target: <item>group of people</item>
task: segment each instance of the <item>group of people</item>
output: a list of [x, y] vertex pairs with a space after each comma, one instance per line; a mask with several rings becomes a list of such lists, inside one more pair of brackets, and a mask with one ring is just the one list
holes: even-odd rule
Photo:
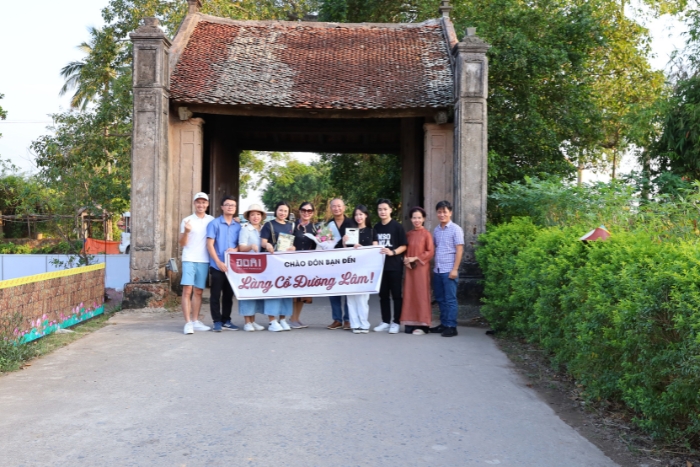
[[[379, 294], [382, 322], [372, 329], [377, 332], [399, 333], [402, 324], [406, 333], [420, 335], [430, 332], [449, 337], [457, 335], [457, 279], [464, 246], [463, 230], [451, 220], [453, 208], [450, 202], [442, 201], [436, 204], [436, 216], [439, 222], [431, 235], [424, 226], [428, 213], [419, 206], [408, 210], [413, 228], [407, 234], [402, 225], [390, 217], [394, 207], [388, 199], [378, 199], [376, 209], [379, 221], [372, 227], [369, 209], [363, 205], [355, 206], [351, 217], [346, 217], [346, 206], [342, 199], [336, 198], [329, 203], [332, 219], [327, 222], [336, 242], [335, 248], [343, 248], [380, 245], [379, 253], [386, 255]], [[311, 202], [304, 202], [299, 206], [297, 219], [290, 222], [291, 206], [282, 200], [274, 208], [274, 219], [264, 223], [266, 214], [260, 205], [253, 204], [243, 214], [247, 222], [241, 225], [235, 217], [237, 202], [230, 196], [221, 201], [222, 215], [216, 218], [206, 214], [210, 201], [206, 192], [194, 195], [194, 213], [181, 221], [179, 242], [182, 247], [182, 308], [185, 321], [184, 332], [238, 330], [231, 320], [234, 294], [226, 276], [225, 255], [230, 252], [274, 252], [281, 234], [293, 235], [294, 241], [289, 250], [313, 250], [318, 245], [305, 234], [316, 235], [318, 227], [313, 222], [315, 208]], [[310, 297], [239, 300], [239, 314], [244, 317], [243, 331], [259, 331], [267, 329], [255, 321], [256, 314], [268, 315], [267, 330], [277, 332], [306, 328], [300, 319], [303, 305], [312, 302]], [[327, 328], [331, 330], [350, 330], [356, 334], [369, 333], [369, 294], [329, 297], [333, 321]], [[206, 326], [199, 319], [203, 293], [209, 273], [211, 277], [210, 307], [213, 327]], [[432, 327], [431, 276], [432, 292], [440, 308], [440, 325]], [[358, 228], [359, 242], [350, 247], [346, 233], [347, 228]]]

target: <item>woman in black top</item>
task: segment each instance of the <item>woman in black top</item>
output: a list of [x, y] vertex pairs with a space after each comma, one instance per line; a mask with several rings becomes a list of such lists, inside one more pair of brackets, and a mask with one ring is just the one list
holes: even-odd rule
[[[291, 209], [288, 203], [281, 201], [275, 207], [275, 218], [264, 225], [261, 230], [261, 243], [262, 249], [270, 253], [274, 253], [275, 247], [281, 233], [293, 235], [294, 224], [287, 220]], [[275, 332], [292, 330], [285, 318], [292, 314], [292, 298], [278, 298], [276, 299], [265, 299], [264, 308], [265, 315], [268, 315], [270, 322], [268, 330]], [[295, 249], [293, 245], [289, 250], [292, 251]]]
[[[368, 303], [370, 294], [360, 294], [356, 295], [347, 295], [347, 301], [350, 324], [354, 334], [369, 333], [370, 324], [368, 320], [369, 307]], [[354, 220], [357, 224], [359, 231], [359, 244], [355, 244], [353, 248], [358, 248], [362, 246], [367, 246], [378, 245], [376, 230], [370, 227], [369, 213], [365, 205], [359, 205], [354, 209], [353, 216]], [[343, 247], [347, 247], [348, 236], [343, 236]]]
[[[316, 250], [316, 243], [304, 234], [316, 235], [317, 230], [313, 223], [313, 214], [315, 209], [312, 203], [308, 202], [303, 202], [299, 208], [299, 218], [294, 224], [294, 246], [297, 251]], [[293, 300], [293, 312], [289, 324], [292, 329], [297, 329], [309, 327], [300, 322], [300, 316], [304, 303], [312, 303], [311, 297], [295, 297]]]

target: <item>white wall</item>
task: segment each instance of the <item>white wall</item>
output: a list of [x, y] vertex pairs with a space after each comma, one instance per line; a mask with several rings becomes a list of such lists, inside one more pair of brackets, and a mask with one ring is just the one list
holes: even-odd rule
[[[0, 281], [65, 269], [66, 267], [53, 265], [52, 261], [56, 259], [63, 262], [68, 262], [70, 255], [40, 254], [0, 254]], [[130, 255], [118, 254], [120, 255], [93, 255], [93, 263], [106, 263], [105, 287], [122, 290], [125, 283], [130, 281], [129, 259]]]

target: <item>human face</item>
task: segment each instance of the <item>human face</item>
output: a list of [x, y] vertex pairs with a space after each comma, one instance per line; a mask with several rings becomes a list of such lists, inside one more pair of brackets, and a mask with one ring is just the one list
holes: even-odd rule
[[415, 211], [412, 215], [411, 220], [413, 226], [417, 229], [422, 227], [425, 220], [423, 216], [419, 211]]
[[248, 220], [251, 225], [256, 226], [260, 225], [260, 224], [262, 220], [262, 213], [261, 213], [257, 211], [253, 211], [248, 214]]
[[282, 205], [277, 208], [275, 214], [278, 221], [283, 222], [286, 220], [289, 214], [289, 209], [286, 205]]
[[299, 212], [301, 220], [305, 222], [311, 221], [310, 220], [314, 211], [311, 205], [310, 204], [306, 204], [301, 207]]
[[339, 217], [343, 215], [345, 210], [345, 205], [343, 201], [339, 199], [336, 199], [331, 202], [331, 211], [334, 217]]
[[443, 226], [447, 225], [450, 221], [451, 219], [452, 213], [453, 212], [448, 209], [443, 207], [437, 210], [437, 217], [441, 225]]
[[224, 201], [222, 204], [222, 211], [225, 217], [226, 216], [232, 216], [234, 215], [236, 211], [237, 203], [234, 201], [229, 199], [229, 200]]
[[199, 198], [193, 202], [195, 210], [195, 213], [200, 214], [204, 214], [209, 205], [209, 203], [206, 199], [202, 198]]
[[360, 227], [365, 227], [367, 216], [366, 214], [359, 210], [355, 210], [354, 216], [353, 216], [355, 221], [358, 225]]
[[378, 215], [382, 221], [386, 221], [390, 220], [392, 209], [388, 204], [384, 203], [378, 205], [377, 209]]

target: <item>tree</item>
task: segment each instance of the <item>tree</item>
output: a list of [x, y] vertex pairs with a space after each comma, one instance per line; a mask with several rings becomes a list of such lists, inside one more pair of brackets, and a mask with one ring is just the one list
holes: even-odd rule
[[[652, 72], [648, 63], [649, 33], [624, 15], [624, 4], [607, 0], [537, 0], [526, 2], [519, 0], [454, 0], [452, 17], [459, 35], [468, 26], [477, 28], [477, 33], [492, 46], [489, 52], [489, 186], [540, 174], [556, 174], [567, 177], [581, 167], [605, 167], [608, 156], [620, 154], [631, 144], [626, 135], [633, 120], [626, 117], [633, 107], [643, 103], [648, 105], [663, 83], [661, 74]], [[321, 19], [336, 21], [421, 21], [436, 16], [436, 2], [420, 0], [325, 0], [321, 8]], [[684, 0], [672, 1], [647, 0], [655, 14], [677, 10], [684, 5]]]
[[[94, 215], [106, 214], [108, 220], [128, 209], [130, 202], [130, 182], [131, 176], [130, 157], [131, 117], [132, 99], [130, 74], [123, 74], [114, 79], [107, 94], [101, 94], [94, 108], [80, 112], [66, 112], [53, 115], [52, 134], [42, 136], [32, 143], [31, 148], [34, 153], [39, 171], [38, 176], [46, 185], [57, 192], [57, 213], [75, 215], [79, 209], [87, 209]], [[111, 239], [111, 229], [106, 221], [105, 238]]]
[[80, 44], [78, 48], [86, 54], [84, 60], [71, 62], [61, 70], [61, 75], [66, 81], [59, 94], [63, 95], [72, 89], [76, 90], [71, 100], [71, 107], [84, 110], [89, 103], [94, 103], [98, 96], [103, 100], [108, 96], [112, 84], [119, 74], [124, 74], [128, 71], [120, 68], [120, 58], [123, 47], [122, 43], [115, 40], [113, 30], [109, 28], [101, 29], [89, 28], [91, 40]]
[[268, 175], [268, 183], [263, 191], [262, 200], [268, 209], [272, 209], [278, 201], [287, 201], [295, 211], [302, 202], [310, 202], [314, 204], [318, 215], [323, 216], [322, 212], [328, 202], [335, 194], [330, 182], [330, 167], [325, 162], [313, 162], [307, 165], [296, 160], [289, 160], [284, 164], [274, 167]]
[[265, 174], [274, 173], [277, 165], [290, 161], [288, 154], [277, 152], [266, 152], [245, 150], [240, 153], [239, 160], [239, 173], [240, 193], [241, 197], [247, 197], [249, 190], [256, 190], [261, 187], [264, 182], [268, 181], [268, 176]]
[[681, 176], [700, 181], [700, 76], [696, 75], [678, 82], [674, 92], [667, 104], [668, 109], [663, 122], [662, 133], [653, 156], [661, 169], [668, 169]]
[[320, 159], [329, 165], [330, 171], [330, 182], [336, 195], [341, 196], [350, 210], [357, 205], [362, 204], [368, 207], [370, 212], [375, 212], [376, 202], [379, 198], [389, 199], [395, 207], [395, 216], [399, 216], [401, 207], [401, 165], [398, 155], [394, 154], [323, 154]]

